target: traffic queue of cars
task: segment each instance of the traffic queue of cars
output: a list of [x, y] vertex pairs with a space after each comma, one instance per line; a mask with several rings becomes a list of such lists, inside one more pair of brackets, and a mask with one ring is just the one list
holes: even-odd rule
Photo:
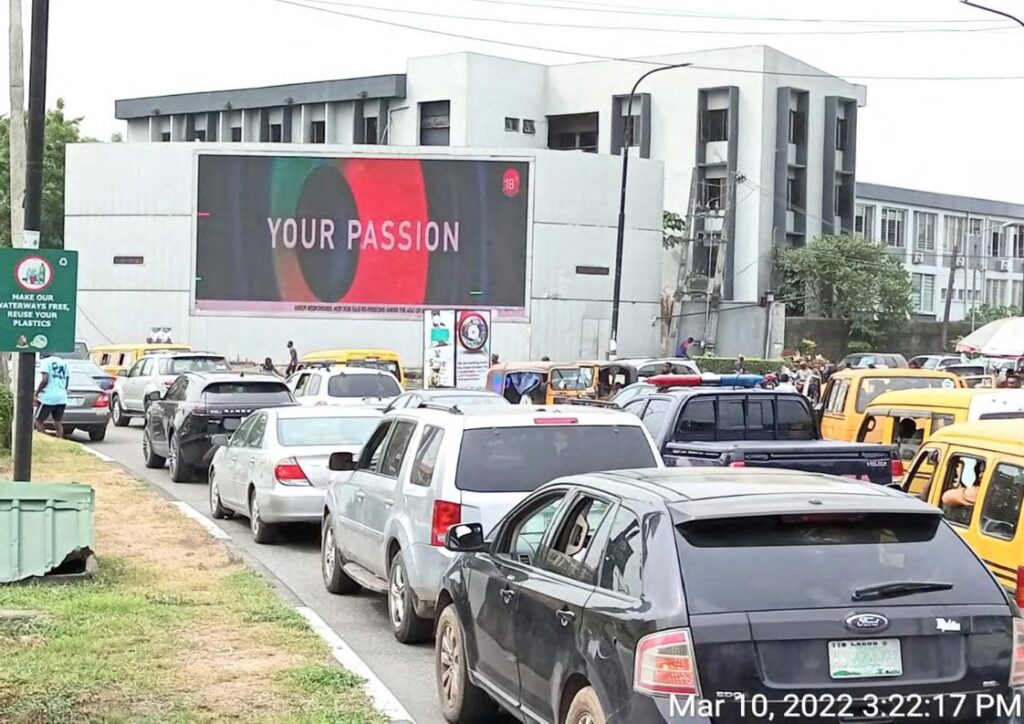
[[[641, 378], [598, 363], [505, 365], [491, 372], [489, 391], [403, 390], [398, 376], [376, 364], [339, 365], [324, 359], [289, 378], [219, 369], [187, 369], [166, 384], [176, 360], [215, 358], [180, 350], [139, 359], [138, 390], [126, 390], [134, 365], [114, 388], [122, 414], [143, 416], [142, 450], [148, 467], [168, 466], [172, 480], [185, 482], [207, 472], [212, 517], [246, 516], [256, 543], [278, 541], [285, 523], [315, 523], [321, 528], [320, 568], [326, 590], [343, 596], [366, 590], [386, 595], [387, 624], [402, 643], [434, 639], [436, 680], [442, 715], [453, 724], [492, 721], [499, 708], [524, 721], [593, 724], [605, 722], [819, 720], [894, 721], [908, 705], [935, 721], [997, 721], [985, 702], [1013, 701], [1024, 684], [1024, 555], [1017, 539], [1024, 485], [1023, 422], [972, 422], [928, 429], [904, 477], [902, 446], [883, 423], [898, 405], [887, 403], [888, 388], [963, 393], [954, 375], [921, 370], [851, 369], [833, 377], [817, 412], [798, 394], [758, 390], [739, 379], [713, 379], [681, 364], [677, 374]], [[956, 511], [942, 501], [951, 487], [978, 485], [977, 504]], [[818, 416], [855, 416], [853, 434], [840, 424], [823, 438]], [[586, 399], [586, 389], [622, 396], [621, 406]], [[854, 442], [867, 420], [876, 420], [879, 438]]]

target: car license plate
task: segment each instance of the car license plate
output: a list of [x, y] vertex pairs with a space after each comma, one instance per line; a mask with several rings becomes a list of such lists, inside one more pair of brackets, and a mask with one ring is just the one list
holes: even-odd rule
[[84, 398], [78, 397], [69, 397], [67, 405], [69, 407], [82, 407], [84, 403]]
[[232, 432], [238, 429], [241, 422], [239, 418], [224, 418], [223, 422], [223, 426], [226, 431]]
[[834, 679], [847, 679], [901, 676], [903, 672], [899, 639], [864, 639], [860, 640], [828, 641], [830, 676]]

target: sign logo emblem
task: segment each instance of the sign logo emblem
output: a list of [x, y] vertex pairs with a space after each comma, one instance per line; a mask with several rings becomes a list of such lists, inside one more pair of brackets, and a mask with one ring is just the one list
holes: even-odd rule
[[511, 198], [516, 196], [520, 193], [521, 187], [521, 181], [519, 173], [516, 169], [510, 168], [505, 171], [502, 183], [502, 191], [506, 196]]
[[475, 312], [470, 312], [461, 319], [458, 331], [460, 344], [469, 352], [479, 352], [487, 343], [489, 336], [489, 332], [487, 323], [483, 316]]
[[29, 292], [40, 292], [49, 286], [53, 277], [52, 267], [48, 261], [39, 256], [29, 256], [18, 263], [15, 270], [15, 277], [18, 284], [25, 290]]
[[861, 613], [849, 616], [845, 621], [845, 625], [849, 630], [857, 632], [879, 632], [888, 628], [890, 624], [890, 620], [883, 615], [870, 613]]

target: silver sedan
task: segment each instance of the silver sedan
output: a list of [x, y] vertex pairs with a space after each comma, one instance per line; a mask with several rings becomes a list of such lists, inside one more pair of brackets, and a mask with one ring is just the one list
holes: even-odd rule
[[347, 472], [332, 472], [328, 466], [333, 453], [347, 453], [355, 457], [375, 429], [382, 413], [368, 406], [312, 408], [295, 407], [260, 410], [247, 417], [229, 439], [225, 436], [215, 436], [213, 442], [217, 446], [209, 470], [209, 493], [211, 514], [215, 518], [226, 518], [239, 514], [249, 518], [251, 530], [257, 543], [272, 543], [281, 523], [320, 523], [324, 504], [324, 494], [329, 485]]

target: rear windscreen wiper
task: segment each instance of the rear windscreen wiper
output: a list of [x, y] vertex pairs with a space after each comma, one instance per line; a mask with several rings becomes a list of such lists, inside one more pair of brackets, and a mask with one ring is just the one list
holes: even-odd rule
[[860, 600], [890, 598], [924, 592], [948, 590], [954, 587], [953, 583], [938, 581], [905, 581], [901, 582], [893, 582], [869, 585], [856, 588], [852, 594], [852, 599], [856, 601]]

